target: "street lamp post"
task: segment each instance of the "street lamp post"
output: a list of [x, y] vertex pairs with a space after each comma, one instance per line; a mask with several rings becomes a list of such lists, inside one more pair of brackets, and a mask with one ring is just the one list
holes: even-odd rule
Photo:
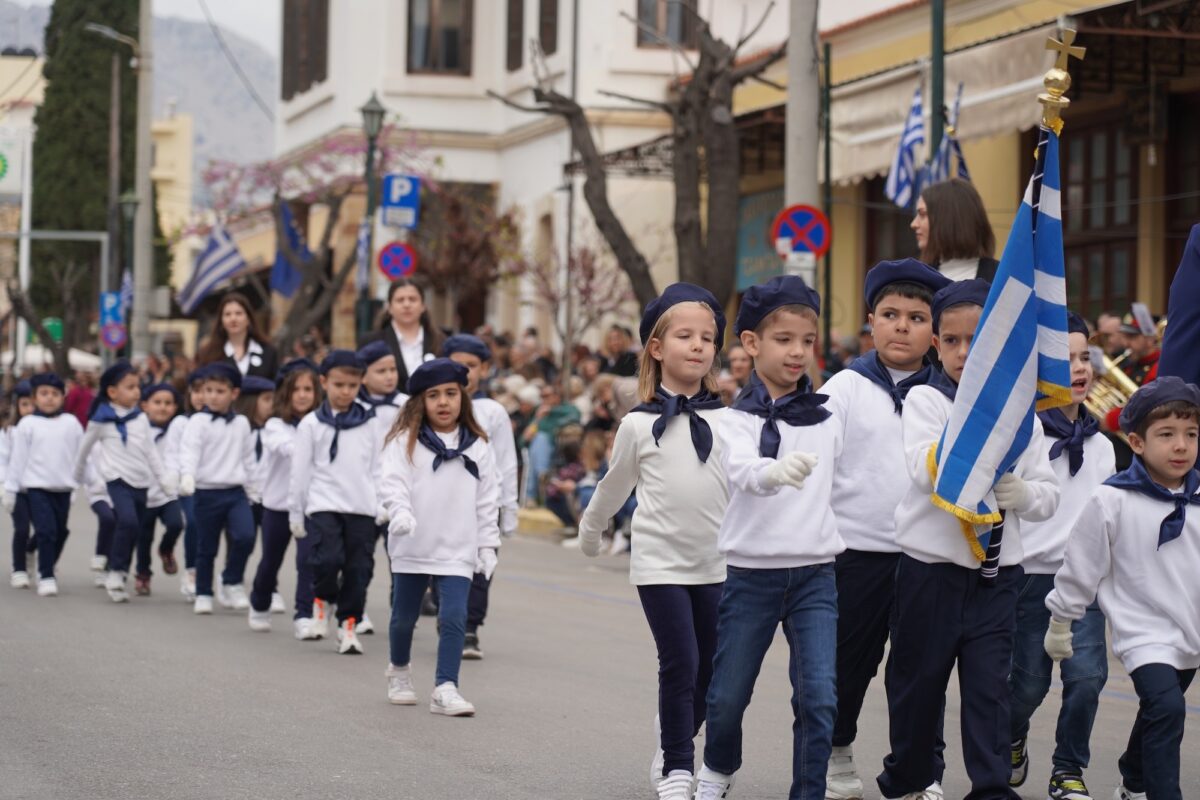
[[[125, 230], [122, 235], [128, 237], [126, 241], [132, 241], [133, 231], [141, 199], [134, 192], [125, 192], [120, 197], [119, 202], [122, 216], [125, 222]], [[122, 252], [122, 263], [123, 269], [133, 271], [133, 247], [125, 247]], [[130, 320], [125, 319], [126, 330], [128, 331]]]
[[[381, 131], [386, 110], [373, 91], [369, 100], [360, 110], [363, 121], [363, 128], [367, 138], [367, 148], [365, 164], [365, 177], [367, 197], [366, 213], [367, 227], [367, 241], [366, 256], [369, 262], [373, 255], [374, 216], [376, 203], [375, 154], [378, 137]], [[357, 306], [357, 327], [360, 337], [370, 329], [373, 306], [368, 284], [364, 284], [360, 290]]]

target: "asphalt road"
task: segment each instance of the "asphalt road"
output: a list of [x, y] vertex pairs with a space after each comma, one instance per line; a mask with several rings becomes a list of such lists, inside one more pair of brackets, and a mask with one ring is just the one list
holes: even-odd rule
[[[651, 639], [621, 557], [592, 560], [541, 539], [518, 539], [505, 545], [493, 590], [491, 616], [481, 633], [486, 659], [463, 665], [461, 690], [479, 709], [474, 719], [434, 717], [424, 698], [431, 689], [436, 643], [432, 620], [418, 627], [412, 659], [421, 705], [395, 708], [386, 702], [387, 564], [379, 558], [368, 610], [382, 632], [364, 638], [365, 656], [337, 656], [330, 641], [298, 642], [291, 635], [290, 616], [277, 616], [271, 634], [250, 632], [243, 613], [219, 610], [211, 617], [195, 617], [179, 593], [176, 577], [156, 575], [153, 596], [116, 607], [93, 585], [87, 566], [95, 529], [91, 512], [79, 502], [72, 512], [73, 535], [60, 563], [57, 599], [0, 586], [0, 798], [170, 798], [176, 800], [227, 798], [647, 798], [648, 766], [653, 750], [656, 660]], [[790, 772], [790, 691], [782, 646], [771, 650], [747, 716], [745, 765], [738, 777], [734, 798], [786, 798]], [[1116, 662], [1097, 718], [1089, 783], [1097, 798], [1110, 798], [1118, 779], [1116, 764], [1136, 708], [1132, 684]], [[863, 772], [872, 777], [886, 751], [886, 703], [878, 679], [865, 706], [856, 752]], [[1031, 746], [1034, 764], [1023, 798], [1043, 798], [1058, 690], [1035, 720]], [[948, 702], [947, 797], [962, 797], [968, 789], [956, 734], [957, 699], [954, 688]], [[1200, 703], [1193, 689], [1185, 747], [1183, 796], [1200, 798], [1200, 762], [1186, 756], [1200, 746]], [[289, 602], [295, 574], [285, 565], [284, 590]], [[879, 797], [868, 779], [868, 798]]]

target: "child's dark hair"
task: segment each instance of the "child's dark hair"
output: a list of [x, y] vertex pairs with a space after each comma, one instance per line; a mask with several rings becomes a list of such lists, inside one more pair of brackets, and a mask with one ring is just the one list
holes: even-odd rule
[[871, 313], [874, 313], [882, 301], [889, 296], [897, 296], [909, 299], [918, 300], [932, 307], [933, 294], [928, 287], [916, 283], [904, 281], [897, 281], [886, 285], [876, 293]]
[[277, 387], [274, 396], [274, 402], [273, 415], [289, 425], [297, 422], [292, 400], [296, 385], [301, 376], [306, 376], [312, 382], [314, 393], [313, 410], [322, 404], [323, 397], [321, 385], [316, 374], [309, 370], [297, 369], [288, 373]]
[[[754, 330], [756, 335], [762, 336], [765, 330], [781, 315], [785, 313], [794, 314], [805, 318], [815, 323], [819, 321], [819, 316], [814, 308], [803, 304], [789, 304], [775, 308], [761, 320]], [[741, 347], [740, 343], [736, 346]]]
[[[407, 436], [407, 455], [411, 464], [420, 429], [426, 422], [424, 392], [409, 397], [396, 419], [385, 439], [385, 446], [400, 436]], [[475, 435], [486, 442], [488, 437], [474, 416], [470, 397], [466, 392], [464, 387], [460, 387], [461, 401], [461, 408], [458, 420], [460, 427], [465, 427]]]
[[255, 413], [257, 409], [258, 394], [253, 394], [249, 395], [241, 394], [235, 400], [233, 404], [233, 411], [237, 414], [244, 416], [250, 423], [252, 428], [256, 428], [260, 425], [255, 419]]
[[1132, 432], [1144, 439], [1151, 424], [1160, 420], [1175, 417], [1195, 422], [1200, 424], [1200, 407], [1185, 400], [1174, 400], [1153, 408], [1139, 423]]

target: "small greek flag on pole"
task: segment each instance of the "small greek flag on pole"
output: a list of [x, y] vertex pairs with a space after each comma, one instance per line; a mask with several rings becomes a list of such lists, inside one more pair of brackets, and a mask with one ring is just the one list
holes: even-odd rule
[[932, 503], [958, 517], [975, 556], [982, 562], [999, 559], [999, 547], [991, 547], [994, 527], [1003, 517], [984, 503], [996, 481], [1015, 464], [1032, 437], [1035, 411], [1070, 404], [1070, 374], [1066, 327], [1066, 299], [1060, 203], [1059, 143], [1057, 134], [1043, 126], [1034, 171], [1013, 225], [971, 348], [947, 427], [929, 466], [936, 478]]
[[355, 283], [356, 291], [361, 292], [369, 286], [369, 259], [368, 247], [371, 219], [364, 217], [359, 227], [356, 242], [356, 264]]
[[192, 314], [202, 301], [216, 286], [234, 275], [245, 267], [246, 263], [236, 245], [222, 224], [216, 223], [213, 227], [205, 248], [197, 260], [192, 276], [178, 295], [178, 303], [185, 314]]
[[913, 100], [899, 144], [898, 149], [888, 174], [885, 186], [885, 194], [894, 204], [903, 208], [909, 208], [915, 199], [919, 186], [921, 168], [916, 155], [916, 146], [924, 144], [924, 134], [921, 90], [919, 86], [914, 94]]

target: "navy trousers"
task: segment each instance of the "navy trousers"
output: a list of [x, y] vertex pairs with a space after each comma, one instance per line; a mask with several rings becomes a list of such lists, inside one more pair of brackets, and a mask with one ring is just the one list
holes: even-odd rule
[[12, 516], [13, 527], [12, 550], [12, 571], [17, 572], [27, 571], [27, 549], [30, 542], [30, 530], [31, 520], [28, 493], [22, 492], [17, 494]]
[[1145, 792], [1149, 800], [1182, 800], [1180, 781], [1181, 748], [1187, 711], [1185, 694], [1196, 673], [1196, 669], [1180, 670], [1165, 664], [1148, 664], [1134, 670], [1131, 675], [1139, 701], [1139, 707], [1126, 750], [1118, 762], [1124, 786], [1131, 792]]
[[891, 753], [884, 759], [884, 769], [876, 781], [884, 797], [899, 797], [926, 789], [937, 777], [937, 739], [950, 675], [957, 663], [961, 700], [960, 722], [965, 766], [973, 787], [965, 800], [1019, 800], [1007, 783], [1011, 772], [1009, 731], [1010, 709], [1007, 680], [1011, 663], [1018, 591], [1023, 574], [1019, 566], [1001, 568], [995, 586], [983, 586], [978, 571], [947, 563], [928, 564], [901, 554], [896, 574], [896, 589], [891, 628], [891, 652], [884, 676], [889, 708]]
[[311, 544], [310, 555], [315, 597], [336, 605], [339, 624], [348, 619], [361, 620], [366, 598], [366, 589], [374, 569], [374, 548], [377, 535], [374, 518], [366, 515], [326, 512], [318, 512], [307, 516], [305, 524]]
[[142, 519], [146, 509], [147, 490], [143, 488], [135, 488], [119, 479], [107, 483], [109, 497], [112, 501], [116, 522], [108, 566], [109, 571], [128, 572], [134, 549], [141, 533]]
[[242, 487], [221, 489], [197, 490], [195, 494], [195, 512], [198, 531], [196, 546], [196, 592], [198, 596], [212, 596], [214, 565], [223, 528], [229, 532], [229, 549], [221, 578], [223, 585], [237, 585], [243, 583], [246, 564], [254, 548], [254, 526], [249, 502]]
[[[278, 588], [278, 574], [284, 560], [288, 545], [292, 538], [289, 525], [288, 512], [269, 509], [264, 509], [262, 520], [262, 548], [261, 559], [256, 571], [250, 595], [251, 606], [257, 611], [264, 612], [270, 609], [271, 596]], [[307, 537], [297, 540], [296, 560], [297, 580], [295, 596], [295, 619], [312, 618], [313, 594], [313, 575], [310, 562], [311, 538]]]
[[195, 569], [196, 561], [198, 530], [195, 514], [195, 496], [179, 497], [179, 501], [185, 524], [184, 532], [185, 568], [190, 570]]
[[95, 555], [109, 558], [116, 524], [116, 519], [112, 506], [104, 501], [98, 501], [91, 504], [92, 509], [97, 518], [98, 527], [96, 540]]
[[37, 540], [38, 571], [41, 578], [53, 578], [56, 564], [69, 533], [67, 524], [70, 502], [70, 491], [61, 492], [38, 489], [28, 489], [29, 509], [33, 527]]
[[152, 573], [152, 557], [155, 527], [158, 521], [162, 522], [165, 530], [159, 548], [160, 552], [171, 552], [184, 526], [182, 512], [178, 501], [173, 500], [161, 506], [147, 509], [143, 515], [137, 547], [137, 555], [136, 570], [139, 577], [150, 577]]

